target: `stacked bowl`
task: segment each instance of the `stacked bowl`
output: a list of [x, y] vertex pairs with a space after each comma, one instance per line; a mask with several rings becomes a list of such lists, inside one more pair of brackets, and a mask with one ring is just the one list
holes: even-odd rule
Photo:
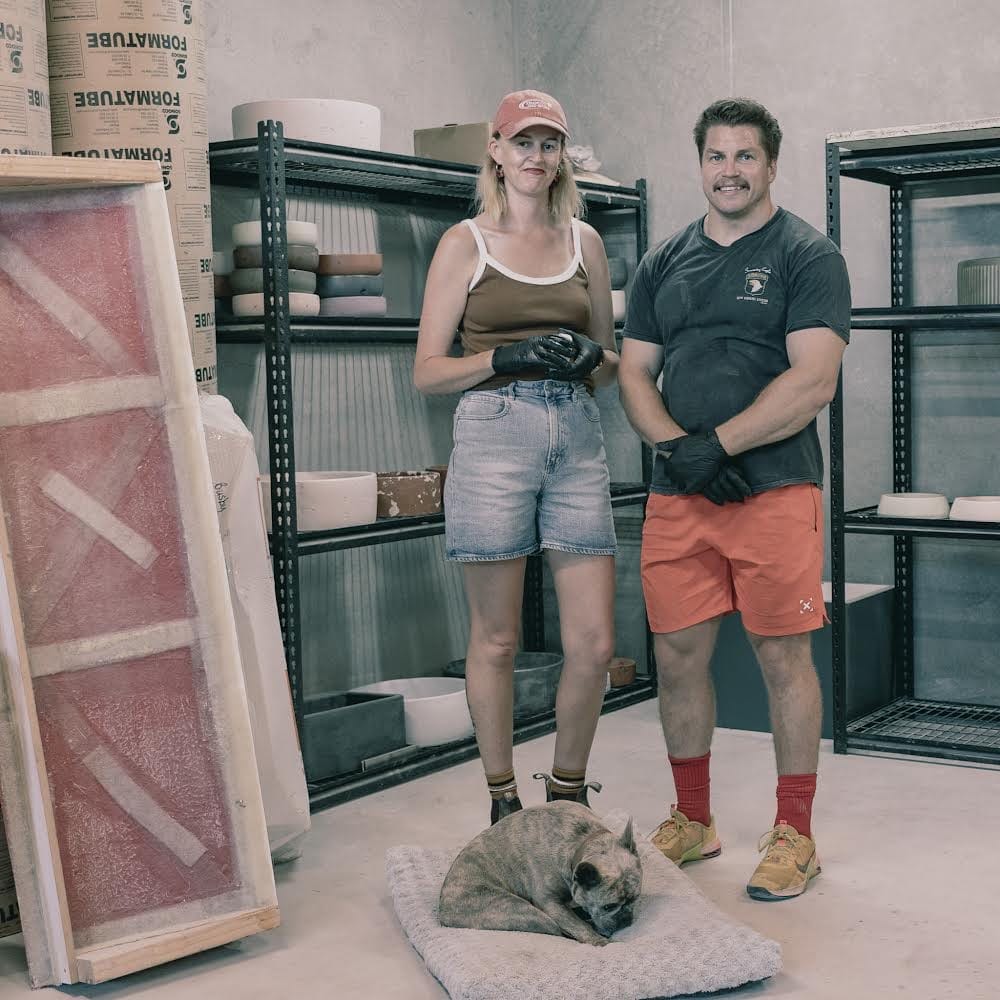
[[[232, 231], [234, 249], [232, 254], [233, 268], [228, 277], [228, 286], [232, 294], [232, 308], [234, 316], [262, 316], [264, 311], [264, 283], [262, 237], [262, 224], [259, 220], [234, 224]], [[286, 224], [288, 264], [289, 315], [301, 317], [318, 316], [320, 309], [320, 300], [316, 293], [317, 271], [319, 264], [318, 229], [315, 223], [288, 220]]]
[[382, 277], [383, 259], [380, 253], [326, 253], [319, 256], [317, 290], [320, 301], [319, 315], [334, 317], [383, 317], [388, 313]]

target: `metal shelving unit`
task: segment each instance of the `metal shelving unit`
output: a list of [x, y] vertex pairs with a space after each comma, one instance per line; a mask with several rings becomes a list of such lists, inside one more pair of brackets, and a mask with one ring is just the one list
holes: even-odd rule
[[[437, 535], [444, 531], [444, 516], [386, 519], [363, 527], [299, 534], [295, 506], [295, 453], [291, 385], [291, 356], [296, 345], [404, 344], [417, 342], [417, 318], [291, 318], [285, 310], [269, 307], [262, 318], [216, 318], [218, 344], [264, 344], [271, 480], [272, 552], [277, 600], [294, 708], [300, 731], [306, 712], [303, 678], [298, 560], [309, 555]], [[212, 184], [258, 189], [265, 234], [262, 253], [266, 302], [287, 302], [286, 191], [290, 185], [337, 192], [361, 193], [379, 203], [406, 206], [436, 204], [454, 207], [457, 220], [471, 208], [478, 169], [468, 165], [285, 139], [281, 122], [259, 122], [257, 139], [210, 143], [209, 159]], [[323, 807], [415, 777], [476, 755], [474, 739], [413, 754], [384, 772], [346, 776], [310, 786], [313, 808]], [[638, 180], [633, 188], [580, 182], [580, 189], [589, 213], [628, 212], [634, 219], [636, 260], [645, 252], [647, 221], [645, 180]], [[525, 649], [544, 649], [541, 558], [533, 557], [527, 563], [523, 625]], [[605, 712], [655, 695], [655, 673], [626, 688], [608, 693]], [[642, 473], [646, 483], [613, 485], [613, 507], [645, 503], [651, 460], [643, 447]], [[514, 733], [517, 742], [554, 729], [554, 714], [520, 724]]]
[[[944, 538], [975, 542], [1000, 541], [1000, 524], [940, 519], [912, 519], [878, 516], [876, 505], [844, 511], [844, 436], [842, 380], [830, 408], [833, 719], [835, 752], [872, 751], [909, 754], [1000, 765], [1000, 709], [981, 705], [922, 700], [915, 697], [913, 633], [914, 621], [914, 539]], [[916, 186], [974, 179], [995, 179], [1000, 190], [1000, 118], [981, 121], [901, 129], [863, 131], [829, 135], [826, 146], [827, 235], [840, 244], [840, 182], [845, 176], [889, 187], [891, 304], [886, 308], [852, 310], [852, 328], [886, 331], [891, 339], [893, 492], [912, 491], [913, 409], [911, 374], [912, 334], [930, 330], [947, 331], [948, 339], [961, 344], [969, 332], [990, 331], [1000, 337], [1000, 306], [912, 307], [912, 252], [910, 201]], [[847, 716], [847, 657], [845, 591], [845, 535], [890, 535], [894, 541], [894, 575], [893, 696], [889, 703], [856, 719]]]

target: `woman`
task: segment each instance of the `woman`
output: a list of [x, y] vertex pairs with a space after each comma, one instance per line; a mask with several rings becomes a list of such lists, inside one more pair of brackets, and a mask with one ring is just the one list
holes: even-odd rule
[[[414, 384], [427, 395], [464, 391], [454, 417], [454, 447], [446, 480], [446, 557], [462, 563], [471, 628], [466, 660], [467, 695], [491, 800], [491, 823], [520, 808], [512, 756], [513, 662], [518, 643], [526, 556], [546, 550], [558, 602], [564, 663], [556, 701], [557, 734], [552, 774], [545, 776], [547, 797], [587, 802], [586, 767], [602, 703], [614, 641], [613, 613], [615, 536], [603, 439], [592, 387], [613, 382], [617, 367], [607, 258], [599, 234], [577, 218], [582, 206], [566, 151], [568, 129], [562, 107], [551, 96], [530, 89], [506, 95], [498, 107], [477, 187], [479, 214], [448, 229], [438, 245], [428, 273], [415, 360]], [[464, 357], [450, 356], [456, 329], [461, 331]]]

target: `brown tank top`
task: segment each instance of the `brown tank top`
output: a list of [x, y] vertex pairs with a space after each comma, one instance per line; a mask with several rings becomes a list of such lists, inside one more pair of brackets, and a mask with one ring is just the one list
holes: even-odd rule
[[[583, 261], [578, 219], [573, 218], [571, 224], [574, 258], [562, 273], [551, 277], [537, 278], [521, 275], [508, 268], [489, 254], [481, 231], [472, 219], [465, 220], [475, 237], [479, 253], [478, 265], [469, 286], [467, 302], [460, 330], [465, 357], [484, 352], [537, 335], [554, 332], [559, 326], [586, 333], [590, 324], [591, 312], [587, 273]], [[473, 388], [482, 389], [504, 386], [517, 379], [538, 380], [546, 378], [542, 369], [531, 369], [515, 376], [495, 374]]]

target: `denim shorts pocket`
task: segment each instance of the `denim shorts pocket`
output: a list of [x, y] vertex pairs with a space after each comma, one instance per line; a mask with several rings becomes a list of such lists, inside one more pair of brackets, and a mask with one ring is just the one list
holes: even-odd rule
[[600, 409], [595, 399], [588, 395], [581, 400], [581, 405], [584, 415], [590, 420], [595, 423], [599, 423], [601, 419]]
[[510, 398], [505, 394], [490, 392], [465, 393], [459, 401], [455, 414], [456, 419], [488, 420], [500, 418], [508, 413], [510, 409]]

